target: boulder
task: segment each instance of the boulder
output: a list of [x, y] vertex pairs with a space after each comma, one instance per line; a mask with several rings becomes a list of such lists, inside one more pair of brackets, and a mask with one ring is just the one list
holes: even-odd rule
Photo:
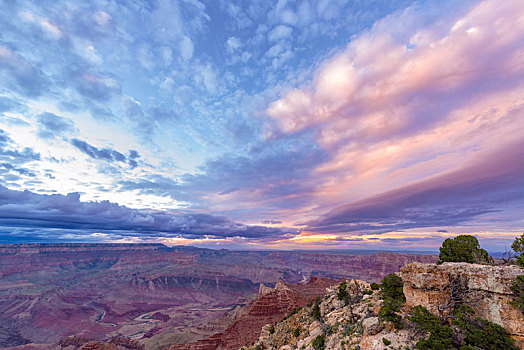
[[380, 322], [378, 317], [370, 317], [363, 320], [362, 325], [366, 334], [370, 335], [374, 335], [382, 331], [383, 327], [381, 323]]

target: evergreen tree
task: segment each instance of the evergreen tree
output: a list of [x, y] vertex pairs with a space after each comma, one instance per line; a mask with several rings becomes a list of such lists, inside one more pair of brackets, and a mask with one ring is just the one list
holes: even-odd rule
[[479, 263], [477, 264], [486, 263], [490, 263], [490, 257], [486, 250], [480, 248], [479, 242], [476, 237], [469, 235], [460, 235], [454, 238], [449, 238], [445, 240], [440, 248], [439, 260], [438, 264], [445, 262], [456, 262]]

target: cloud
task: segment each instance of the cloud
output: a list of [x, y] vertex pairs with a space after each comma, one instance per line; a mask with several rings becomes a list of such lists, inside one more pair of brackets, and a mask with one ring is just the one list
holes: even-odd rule
[[75, 132], [76, 130], [74, 123], [69, 119], [56, 115], [52, 113], [47, 112], [41, 114], [37, 116], [38, 128], [38, 136], [45, 139], [51, 139], [57, 136], [64, 136]]
[[237, 37], [231, 36], [233, 37], [229, 37], [226, 43], [226, 48], [227, 52], [231, 54], [232, 53], [239, 49], [241, 46], [241, 42], [239, 38]]
[[97, 101], [105, 102], [109, 100], [120, 93], [121, 87], [114, 79], [94, 73], [78, 72], [75, 77], [76, 88], [79, 93], [85, 97]]
[[138, 191], [143, 194], [153, 194], [163, 196], [170, 196], [177, 197], [173, 194], [179, 191], [179, 184], [175, 181], [171, 179], [158, 175], [152, 175], [148, 177], [135, 180], [124, 180], [118, 182], [119, 187], [119, 191]]
[[0, 96], [0, 113], [19, 109], [22, 107], [20, 103], [12, 99], [2, 96]]
[[[520, 53], [524, 47], [520, 35], [524, 30], [520, 15], [524, 8], [522, 2], [510, 1], [501, 6], [495, 1], [464, 3], [463, 7], [446, 6], [436, 11], [415, 5], [376, 22], [371, 29], [353, 37], [345, 49], [320, 63], [310, 82], [296, 86], [291, 85], [266, 110], [266, 114], [279, 128], [268, 137], [286, 138], [303, 133], [310, 133], [319, 147], [330, 157], [312, 169], [309, 174], [319, 181], [310, 195], [319, 219], [295, 221], [307, 224], [306, 230], [335, 232], [383, 232], [444, 224], [461, 225], [506, 210], [505, 205], [512, 198], [510, 193], [522, 193], [521, 184], [512, 177], [523, 173], [512, 165], [521, 155], [524, 106], [521, 97], [524, 90], [524, 60]], [[494, 176], [486, 186], [475, 183], [477, 176], [466, 169], [466, 165]], [[500, 165], [514, 172], [500, 177], [490, 169], [498, 160], [512, 160]], [[444, 180], [454, 181], [448, 188]], [[451, 173], [463, 175], [451, 179]], [[460, 187], [450, 186], [460, 182]]]
[[237, 216], [246, 219], [246, 210], [256, 209], [257, 221], [272, 215], [277, 215], [277, 210], [296, 208], [309, 204], [310, 194], [318, 184], [315, 179], [310, 178], [309, 171], [329, 157], [312, 143], [306, 134], [285, 140], [275, 140], [271, 143], [258, 145], [246, 156], [229, 154], [207, 162], [202, 166], [197, 174], [184, 174], [176, 181], [160, 176], [134, 180], [120, 181], [119, 191], [137, 190], [143, 193], [169, 196], [178, 201], [186, 202], [195, 207], [206, 207], [218, 211], [237, 211]]
[[483, 214], [496, 213], [508, 205], [519, 206], [524, 204], [524, 164], [518, 160], [524, 159], [524, 140], [520, 142], [498, 150], [488, 155], [484, 159], [465, 165], [457, 170], [451, 171], [393, 190], [349, 204], [343, 205], [329, 212], [320, 218], [305, 223], [307, 231], [318, 232], [357, 232], [362, 233], [377, 232], [381, 233], [416, 228], [446, 226], [453, 226], [466, 223]]
[[188, 60], [192, 58], [194, 50], [194, 47], [192, 42], [190, 38], [186, 36], [184, 36], [180, 42], [180, 50], [182, 58], [187, 61]]
[[264, 225], [271, 224], [280, 224], [283, 222], [280, 220], [262, 220], [262, 224], [266, 224]]
[[28, 147], [21, 148], [14, 142], [4, 130], [0, 129], [0, 161], [2, 161], [11, 164], [22, 164], [34, 161], [39, 161], [41, 158], [40, 154], [34, 151], [32, 148]]
[[[409, 11], [391, 16], [377, 23], [372, 30], [351, 41], [345, 51], [324, 63], [316, 73], [313, 83], [298, 90], [292, 90], [268, 107], [267, 114], [278, 122], [284, 132], [294, 132], [330, 121], [339, 127], [347, 124], [349, 130], [339, 133], [338, 138], [322, 141], [331, 142], [350, 137], [366, 138], [395, 134], [432, 122], [449, 108], [456, 107], [456, 95], [464, 99], [481, 89], [475, 86], [479, 79], [483, 81], [521, 81], [521, 62], [517, 53], [521, 47], [518, 43], [522, 25], [517, 14], [521, 9], [521, 4], [511, 0], [501, 7], [492, 1], [483, 1], [462, 17], [457, 18], [457, 14], [432, 26], [424, 27], [423, 16], [418, 17]], [[506, 18], [511, 25], [497, 26], [494, 18]], [[415, 116], [425, 104], [426, 117], [422, 118]], [[370, 129], [367, 123], [384, 124], [383, 128]], [[448, 98], [450, 102], [445, 109], [440, 102], [444, 98]], [[399, 110], [400, 105], [405, 105], [398, 119], [393, 113]], [[488, 90], [499, 88], [497, 83], [482, 88]], [[382, 112], [388, 112], [384, 119], [380, 119]], [[427, 108], [428, 105], [436, 108], [435, 112]]]
[[55, 238], [52, 230], [57, 230], [61, 234], [68, 231], [79, 235], [89, 241], [89, 234], [95, 231], [123, 236], [130, 235], [147, 238], [185, 237], [194, 239], [208, 237], [222, 238], [233, 237], [242, 237], [249, 240], [288, 237], [298, 233], [296, 229], [278, 228], [271, 228], [263, 226], [251, 226], [234, 222], [222, 216], [203, 213], [173, 211], [169, 212], [161, 211], [149, 211], [133, 209], [106, 201], [98, 202], [81, 202], [79, 193], [71, 193], [67, 195], [43, 195], [25, 191], [14, 191], [0, 185], [0, 226], [7, 227], [17, 227], [39, 229], [47, 232], [47, 240]]
[[268, 40], [274, 42], [282, 40], [291, 38], [292, 34], [292, 28], [288, 26], [282, 25], [278, 25], [280, 26], [277, 26], [273, 29], [271, 31], [268, 35]]
[[23, 56], [10, 47], [0, 44], [0, 76], [7, 87], [31, 97], [35, 97], [39, 96], [48, 90], [51, 84], [43, 72], [42, 72]]
[[128, 157], [125, 155], [113, 149], [109, 148], [99, 148], [95, 147], [84, 141], [75, 138], [70, 141], [73, 146], [80, 151], [85, 154], [94, 159], [98, 160], [102, 160], [111, 162], [115, 162], [128, 163], [132, 169], [138, 166], [136, 159], [140, 157], [140, 156], [136, 150], [131, 150]]
[[127, 118], [129, 120], [133, 123], [135, 131], [139, 135], [145, 140], [151, 140], [153, 133], [159, 129], [157, 121], [152, 117], [144, 113], [142, 108], [140, 102], [131, 97], [127, 96], [128, 97], [123, 98], [122, 102], [124, 114]]

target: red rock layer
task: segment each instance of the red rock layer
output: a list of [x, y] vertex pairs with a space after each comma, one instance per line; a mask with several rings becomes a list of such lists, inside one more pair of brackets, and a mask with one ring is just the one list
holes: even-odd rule
[[244, 313], [229, 327], [224, 331], [216, 334], [206, 339], [203, 339], [191, 344], [172, 345], [168, 350], [180, 350], [184, 349], [195, 350], [237, 349], [250, 344], [258, 338], [261, 329], [265, 324], [272, 323], [280, 320], [294, 309], [305, 305], [311, 300], [317, 297], [323, 297], [326, 293], [326, 288], [339, 282], [333, 279], [312, 277], [308, 283], [304, 284], [290, 284], [278, 281], [274, 289], [261, 286], [258, 298], [247, 306]]

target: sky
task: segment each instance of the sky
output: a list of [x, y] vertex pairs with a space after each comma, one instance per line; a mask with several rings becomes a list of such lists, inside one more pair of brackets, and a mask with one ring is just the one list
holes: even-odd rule
[[503, 251], [524, 230], [524, 4], [521, 0], [446, 1], [334, 0], [229, 1], [224, 0], [92, 1], [0, 1], [0, 243], [53, 242], [145, 242], [236, 249], [349, 249], [436, 250], [445, 238], [472, 233], [489, 251]]

